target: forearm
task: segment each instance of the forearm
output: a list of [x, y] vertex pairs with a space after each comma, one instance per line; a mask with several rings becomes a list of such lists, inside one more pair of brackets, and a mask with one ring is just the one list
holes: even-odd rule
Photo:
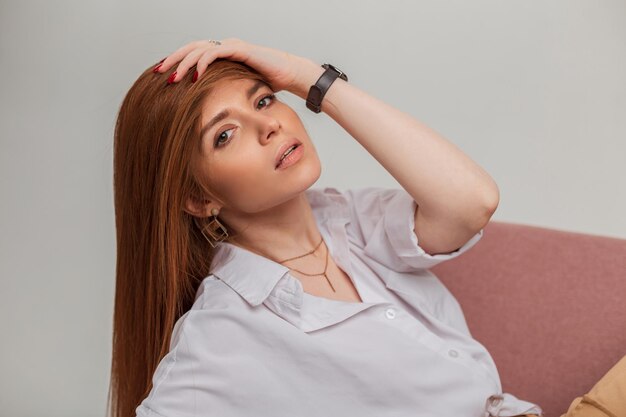
[[[338, 123], [368, 151], [398, 182], [416, 201], [422, 216], [459, 225], [480, 225], [487, 221], [498, 203], [499, 195], [497, 186], [490, 176], [455, 145], [409, 115], [371, 96], [348, 82], [337, 79], [329, 89], [322, 102], [322, 110]], [[293, 92], [305, 100], [310, 86], [315, 83], [325, 69], [310, 60], [301, 73], [301, 85]]]

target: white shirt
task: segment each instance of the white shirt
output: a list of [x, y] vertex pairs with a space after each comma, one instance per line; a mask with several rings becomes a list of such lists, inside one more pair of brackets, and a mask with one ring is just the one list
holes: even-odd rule
[[462, 312], [455, 298], [428, 268], [464, 253], [482, 237], [482, 229], [460, 248], [448, 254], [429, 255], [419, 246], [413, 229], [416, 204], [406, 190], [370, 187], [342, 192], [332, 188], [306, 190], [319, 229], [333, 259], [352, 280], [364, 303], [333, 300], [305, 293], [299, 280], [291, 275], [287, 267], [230, 243], [222, 242], [218, 245], [209, 276], [200, 284], [193, 307], [177, 321], [173, 330], [169, 352], [160, 362], [154, 374], [152, 390], [136, 410], [137, 416], [193, 417], [204, 416], [231, 417], [304, 417], [315, 416], [402, 417], [439, 416], [452, 417], [507, 416], [542, 412], [538, 406], [502, 392], [500, 380], [495, 364], [486, 349], [470, 335]]

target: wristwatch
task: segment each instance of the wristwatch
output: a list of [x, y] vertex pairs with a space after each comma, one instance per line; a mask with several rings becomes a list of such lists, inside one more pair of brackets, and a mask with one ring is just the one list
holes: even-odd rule
[[325, 62], [322, 66], [326, 70], [320, 77], [315, 84], [311, 86], [306, 100], [306, 104], [309, 109], [316, 113], [321, 112], [321, 107], [322, 99], [333, 82], [338, 78], [348, 81], [347, 75], [342, 71], [336, 67]]

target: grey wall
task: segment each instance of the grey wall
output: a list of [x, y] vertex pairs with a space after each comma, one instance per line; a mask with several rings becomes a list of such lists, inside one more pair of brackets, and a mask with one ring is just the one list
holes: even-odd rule
[[[602, 0], [347, 1], [283, 2], [275, 0], [255, 1], [5, 1], [0, 2], [0, 57], [3, 70], [0, 82], [0, 220], [0, 414], [10, 416], [103, 416], [108, 385], [114, 282], [115, 248], [112, 191], [112, 137], [116, 113], [126, 91], [142, 70], [191, 40], [234, 37], [337, 65], [348, 73], [351, 83], [416, 117], [459, 146], [493, 176], [501, 190], [501, 203], [492, 219], [626, 238], [626, 163], [626, 2]], [[397, 183], [364, 149], [326, 115], [309, 113], [301, 100], [284, 91], [283, 97], [299, 111], [323, 161], [323, 175], [315, 186], [357, 187], [371, 185], [397, 187]]]

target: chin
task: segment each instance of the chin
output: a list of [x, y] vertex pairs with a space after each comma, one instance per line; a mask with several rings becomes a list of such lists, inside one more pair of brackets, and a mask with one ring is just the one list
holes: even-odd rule
[[316, 155], [312, 162], [305, 168], [306, 172], [305, 174], [306, 180], [305, 179], [306, 185], [306, 189], [310, 188], [313, 184], [317, 182], [321, 175], [321, 163], [319, 159]]

